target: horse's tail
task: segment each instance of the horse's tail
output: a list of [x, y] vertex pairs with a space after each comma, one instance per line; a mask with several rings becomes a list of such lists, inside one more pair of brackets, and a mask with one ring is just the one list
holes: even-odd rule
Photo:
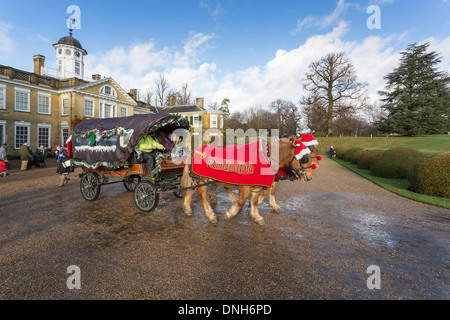
[[[190, 167], [187, 163], [184, 168], [181, 183], [181, 187], [184, 188], [192, 187], [193, 185], [193, 180], [190, 175]], [[186, 192], [186, 190], [183, 190], [183, 197], [185, 196]]]

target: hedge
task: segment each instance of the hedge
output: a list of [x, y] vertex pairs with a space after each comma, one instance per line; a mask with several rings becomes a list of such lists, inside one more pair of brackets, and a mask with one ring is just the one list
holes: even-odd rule
[[450, 198], [450, 152], [443, 152], [422, 159], [412, 167], [409, 177], [410, 187], [412, 191], [423, 194], [440, 197]]
[[369, 150], [361, 155], [361, 156], [358, 160], [358, 169], [362, 169], [369, 170], [371, 169], [371, 161], [379, 155], [385, 152], [387, 150], [376, 149], [374, 150]]
[[387, 178], [404, 179], [408, 179], [409, 172], [410, 172], [413, 166], [421, 160], [427, 156], [425, 154], [416, 150], [408, 148], [392, 148], [382, 153], [375, 158], [373, 160], [371, 164], [371, 175]]

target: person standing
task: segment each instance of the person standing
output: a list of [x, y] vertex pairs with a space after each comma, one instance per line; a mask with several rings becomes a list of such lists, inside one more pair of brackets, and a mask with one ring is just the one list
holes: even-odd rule
[[28, 165], [29, 161], [33, 160], [33, 155], [30, 150], [27, 142], [24, 142], [20, 148], [19, 150], [20, 154], [21, 164], [21, 170], [24, 171], [28, 169]]
[[59, 187], [62, 187], [67, 184], [69, 180], [68, 176], [71, 170], [71, 167], [64, 164], [66, 161], [70, 160], [67, 154], [67, 151], [60, 146], [57, 146], [55, 151], [57, 158], [57, 168], [56, 173], [60, 175], [60, 182]]

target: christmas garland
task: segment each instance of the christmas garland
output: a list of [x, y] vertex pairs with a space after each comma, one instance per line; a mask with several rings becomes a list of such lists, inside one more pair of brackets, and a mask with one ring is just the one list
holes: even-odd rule
[[155, 124], [151, 127], [151, 132], [156, 131], [167, 125], [175, 125], [182, 128], [189, 129], [190, 126], [188, 120], [183, 116], [179, 114], [175, 114], [171, 116], [163, 119]]
[[171, 160], [171, 154], [169, 153], [158, 153], [155, 160], [155, 165], [153, 170], [150, 175], [152, 177], [154, 177], [162, 171], [161, 165], [164, 160]]
[[96, 169], [100, 167], [105, 167], [111, 169], [116, 169], [129, 166], [129, 162], [106, 162], [102, 161], [94, 163], [89, 163], [85, 161], [79, 160], [71, 160], [72, 165], [78, 166], [82, 166], [91, 169]]

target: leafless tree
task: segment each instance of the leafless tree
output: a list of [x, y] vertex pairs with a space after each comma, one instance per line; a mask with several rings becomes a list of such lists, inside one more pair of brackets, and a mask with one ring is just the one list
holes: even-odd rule
[[357, 81], [356, 73], [352, 64], [342, 51], [337, 53], [330, 53], [319, 60], [311, 63], [305, 79], [304, 87], [308, 94], [301, 103], [306, 107], [319, 109], [325, 116], [325, 120], [327, 124], [327, 130], [328, 134], [333, 134], [333, 120], [342, 113], [353, 112], [362, 108], [368, 99], [365, 90], [366, 84]]
[[178, 93], [177, 98], [177, 103], [181, 105], [187, 105], [191, 104], [191, 99], [192, 93], [189, 89], [189, 86], [187, 82], [182, 85], [181, 89]]
[[164, 76], [165, 75], [160, 75], [159, 79], [155, 80], [156, 88], [155, 94], [156, 96], [155, 100], [156, 104], [163, 108], [167, 106], [167, 92], [169, 89], [169, 84], [166, 80]]

